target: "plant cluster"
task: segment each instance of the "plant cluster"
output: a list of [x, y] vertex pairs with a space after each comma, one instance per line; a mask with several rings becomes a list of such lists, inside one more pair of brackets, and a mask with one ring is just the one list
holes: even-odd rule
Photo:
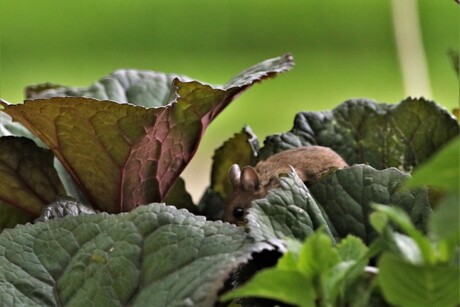
[[[48, 84], [26, 88], [27, 100], [22, 104], [10, 104], [0, 99], [0, 131], [0, 305], [72, 306], [84, 304], [146, 306], [217, 306], [232, 303], [247, 306], [290, 304], [302, 306], [361, 306], [394, 304], [405, 306], [454, 306], [460, 302], [458, 293], [459, 257], [459, 123], [453, 115], [431, 100], [407, 98], [398, 104], [386, 104], [364, 99], [349, 100], [330, 111], [297, 113], [291, 131], [267, 137], [262, 147], [248, 126], [216, 150], [209, 185], [199, 203], [194, 204], [179, 175], [193, 156], [208, 125], [235, 97], [255, 83], [291, 69], [293, 65], [292, 55], [284, 55], [258, 64], [236, 76], [225, 85], [209, 85], [184, 76], [147, 71], [119, 70], [84, 89]], [[346, 160], [350, 167], [329, 173], [317, 183], [307, 188], [293, 171], [280, 178], [280, 187], [270, 191], [266, 197], [253, 202], [244, 228], [219, 221], [225, 201], [231, 190], [226, 174], [232, 164], [251, 165], [285, 149], [318, 144], [332, 148]]]

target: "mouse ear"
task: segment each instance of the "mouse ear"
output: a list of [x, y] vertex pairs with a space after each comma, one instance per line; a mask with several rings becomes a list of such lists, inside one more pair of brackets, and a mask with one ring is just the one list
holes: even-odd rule
[[242, 169], [241, 174], [241, 184], [244, 190], [250, 192], [254, 192], [258, 190], [259, 188], [259, 177], [255, 168], [250, 166], [247, 166]]
[[239, 165], [235, 164], [233, 164], [230, 169], [228, 174], [229, 180], [233, 188], [234, 189], [235, 189], [240, 186], [241, 171]]

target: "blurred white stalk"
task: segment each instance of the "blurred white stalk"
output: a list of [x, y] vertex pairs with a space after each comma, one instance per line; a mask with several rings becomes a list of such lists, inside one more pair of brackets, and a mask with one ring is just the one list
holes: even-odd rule
[[406, 96], [422, 96], [426, 98], [432, 98], [428, 68], [425, 54], [423, 44], [417, 4], [417, 0], [392, 0], [392, 8], [393, 20], [397, 50], [401, 67], [403, 77], [405, 92]]

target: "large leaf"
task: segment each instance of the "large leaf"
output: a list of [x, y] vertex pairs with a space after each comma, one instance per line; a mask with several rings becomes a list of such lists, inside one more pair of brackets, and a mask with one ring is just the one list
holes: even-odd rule
[[50, 151], [39, 147], [31, 140], [21, 137], [5, 136], [0, 138], [0, 231], [4, 228], [15, 226], [18, 223], [23, 223], [33, 220], [39, 216], [44, 206], [54, 201], [57, 196], [64, 194], [64, 189], [53, 167], [53, 156]]
[[278, 135], [268, 137], [260, 154], [260, 159], [264, 159], [277, 152], [295, 147], [313, 145], [320, 145], [332, 148], [342, 156], [350, 165], [358, 163], [366, 163], [378, 169], [396, 167], [400, 169], [409, 170], [428, 159], [433, 153], [450, 140], [459, 134], [459, 125], [456, 119], [447, 111], [432, 101], [409, 98], [396, 105], [380, 104], [373, 101], [361, 99], [346, 101], [331, 111], [317, 112], [305, 112], [297, 114], [291, 131]]
[[187, 212], [159, 204], [153, 204], [141, 207], [129, 213], [116, 215], [100, 214], [58, 219], [33, 225], [19, 226], [12, 230], [4, 231], [0, 236], [0, 289], [2, 305], [77, 306], [88, 304], [96, 306], [176, 306], [180, 305], [213, 306], [220, 288], [231, 271], [249, 259], [253, 251], [269, 248], [266, 244], [255, 244], [248, 238], [243, 229], [220, 222], [210, 222]]
[[348, 168], [339, 170], [327, 176], [310, 188], [311, 193], [327, 214], [338, 233], [342, 237], [352, 234], [361, 238], [364, 242], [369, 243], [375, 238], [376, 234], [369, 222], [369, 215], [372, 211], [371, 203], [376, 203], [399, 207], [407, 213], [418, 228], [426, 232], [430, 207], [427, 190], [422, 188], [411, 190], [405, 187], [404, 183], [410, 176], [394, 168], [378, 170], [366, 165], [355, 165]]
[[[21, 105], [12, 105], [2, 102], [6, 112], [39, 137], [54, 153], [81, 188], [92, 205], [97, 209], [109, 212], [129, 211], [139, 205], [162, 200], [192, 157], [207, 126], [237, 95], [258, 81], [289, 69], [293, 66], [291, 55], [287, 55], [258, 64], [244, 72], [224, 87], [212, 87], [195, 81], [183, 82], [175, 78], [171, 87], [176, 91], [168, 94], [171, 99], [165, 107], [145, 108], [158, 104], [145, 101], [154, 89], [145, 85], [137, 87], [129, 83], [120, 82], [103, 91], [121, 95], [122, 88], [132, 92], [129, 96], [139, 97], [134, 102], [145, 106], [137, 106], [129, 103], [123, 104], [80, 97], [59, 97], [30, 100]], [[137, 91], [145, 91], [149, 92], [144, 94]], [[159, 83], [164, 85], [165, 81]]]

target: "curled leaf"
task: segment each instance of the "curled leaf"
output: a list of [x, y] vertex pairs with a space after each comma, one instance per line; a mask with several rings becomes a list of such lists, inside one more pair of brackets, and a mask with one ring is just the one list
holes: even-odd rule
[[145, 100], [154, 89], [147, 86], [136, 86], [127, 82], [113, 83], [103, 90], [118, 95], [132, 93], [126, 97], [137, 96], [135, 102], [144, 106], [138, 106], [128, 103], [123, 104], [81, 97], [59, 97], [30, 100], [21, 105], [13, 105], [0, 101], [7, 113], [36, 135], [50, 148], [82, 190], [94, 208], [109, 212], [118, 212], [129, 211], [139, 205], [157, 201], [162, 201], [184, 168], [194, 155], [202, 135], [209, 124], [237, 95], [258, 81], [289, 69], [293, 66], [291, 55], [287, 55], [257, 64], [222, 87], [214, 87], [194, 81], [186, 82], [174, 79], [171, 86], [175, 93], [166, 95], [171, 99], [165, 106], [146, 108], [158, 103]]

